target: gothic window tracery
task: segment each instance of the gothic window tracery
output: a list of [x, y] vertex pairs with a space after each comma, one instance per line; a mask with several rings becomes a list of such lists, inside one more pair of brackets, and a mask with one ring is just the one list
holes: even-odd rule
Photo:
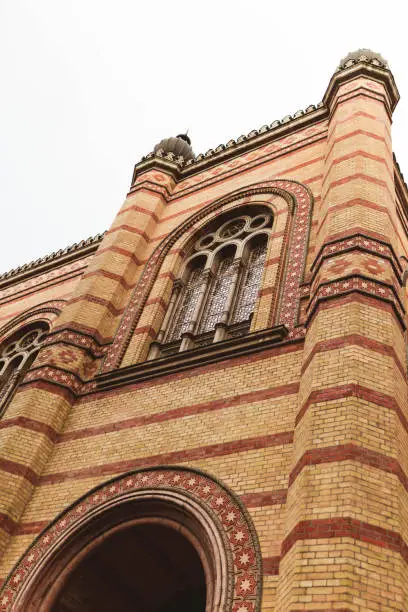
[[273, 216], [269, 209], [260, 205], [251, 205], [220, 216], [201, 231], [192, 241], [187, 249], [187, 255], [181, 276], [175, 283], [169, 306], [161, 329], [151, 351], [150, 358], [165, 355], [248, 333], [251, 318], [255, 308], [264, 267], [269, 236], [273, 222]]
[[48, 326], [44, 323], [37, 323], [39, 324], [23, 328], [4, 341], [0, 348], [0, 418], [2, 417], [10, 401], [19, 382], [24, 376], [34, 360], [37, 353], [48, 332]]

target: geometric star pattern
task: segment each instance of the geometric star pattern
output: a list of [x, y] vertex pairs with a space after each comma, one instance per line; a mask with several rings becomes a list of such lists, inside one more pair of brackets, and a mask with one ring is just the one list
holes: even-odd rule
[[11, 573], [0, 591], [0, 612], [18, 611], [16, 600], [19, 593], [32, 574], [41, 567], [43, 560], [51, 548], [55, 550], [64, 539], [65, 534], [75, 532], [75, 523], [83, 525], [86, 516], [94, 513], [97, 508], [108, 501], [127, 496], [133, 491], [148, 489], [156, 492], [173, 490], [188, 496], [201, 506], [208, 514], [215, 515], [216, 522], [222, 530], [222, 539], [228, 548], [226, 558], [230, 560], [227, 574], [232, 595], [228, 607], [229, 612], [255, 612], [260, 610], [261, 592], [261, 562], [257, 537], [250, 518], [240, 502], [220, 483], [201, 472], [195, 470], [169, 467], [169, 468], [151, 468], [123, 475], [95, 489], [60, 515], [58, 519], [37, 538]]

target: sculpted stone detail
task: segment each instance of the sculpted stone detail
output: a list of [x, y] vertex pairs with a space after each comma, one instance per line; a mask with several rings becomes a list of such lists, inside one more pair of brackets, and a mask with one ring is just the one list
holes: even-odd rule
[[30, 585], [41, 572], [52, 551], [69, 542], [69, 535], [89, 521], [102, 506], [106, 506], [108, 502], [120, 502], [121, 498], [129, 500], [132, 495], [145, 491], [152, 495], [173, 492], [199, 505], [208, 519], [214, 523], [225, 548], [227, 589], [225, 612], [258, 612], [260, 608], [262, 585], [261, 560], [257, 537], [248, 514], [240, 502], [220, 483], [201, 472], [174, 467], [154, 468], [126, 474], [105, 484], [89, 493], [65, 512], [47, 529], [38, 537], [11, 573], [0, 591], [0, 612], [8, 612], [21, 610]]

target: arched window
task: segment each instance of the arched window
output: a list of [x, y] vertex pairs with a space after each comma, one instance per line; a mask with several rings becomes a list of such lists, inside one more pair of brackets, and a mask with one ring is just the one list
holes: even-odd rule
[[0, 347], [0, 418], [2, 417], [10, 401], [19, 382], [31, 366], [48, 331], [48, 326], [45, 322], [40, 322], [23, 328], [5, 340]]
[[220, 216], [194, 237], [187, 249], [187, 254], [180, 278], [175, 283], [168, 309], [156, 342], [151, 346], [150, 359], [218, 341], [248, 333], [251, 319], [255, 307], [265, 261], [269, 236], [273, 222], [273, 216], [269, 209], [260, 205], [251, 205]]

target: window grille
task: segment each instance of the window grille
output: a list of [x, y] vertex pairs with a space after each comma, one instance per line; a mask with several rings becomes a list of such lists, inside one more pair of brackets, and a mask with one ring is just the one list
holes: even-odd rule
[[192, 318], [200, 293], [201, 286], [203, 281], [203, 268], [196, 268], [191, 271], [182, 295], [180, 301], [179, 308], [168, 338], [169, 341], [178, 339], [188, 328]]
[[208, 295], [206, 306], [199, 327], [198, 332], [203, 333], [214, 329], [216, 324], [221, 321], [223, 312], [226, 306], [229, 293], [233, 279], [234, 269], [234, 256], [227, 256], [221, 260], [215, 277]]
[[165, 318], [165, 323], [159, 334], [149, 358], [155, 358], [159, 355], [168, 355], [181, 350], [248, 333], [251, 319], [256, 303], [265, 263], [269, 236], [273, 223], [273, 217], [270, 211], [261, 205], [251, 205], [223, 215], [207, 226], [195, 237], [187, 248], [186, 262], [180, 278], [176, 283], [169, 310]]
[[267, 246], [266, 241], [254, 246], [250, 251], [241, 286], [238, 293], [233, 320], [236, 323], [248, 319], [253, 311], [255, 306], [265, 262]]

